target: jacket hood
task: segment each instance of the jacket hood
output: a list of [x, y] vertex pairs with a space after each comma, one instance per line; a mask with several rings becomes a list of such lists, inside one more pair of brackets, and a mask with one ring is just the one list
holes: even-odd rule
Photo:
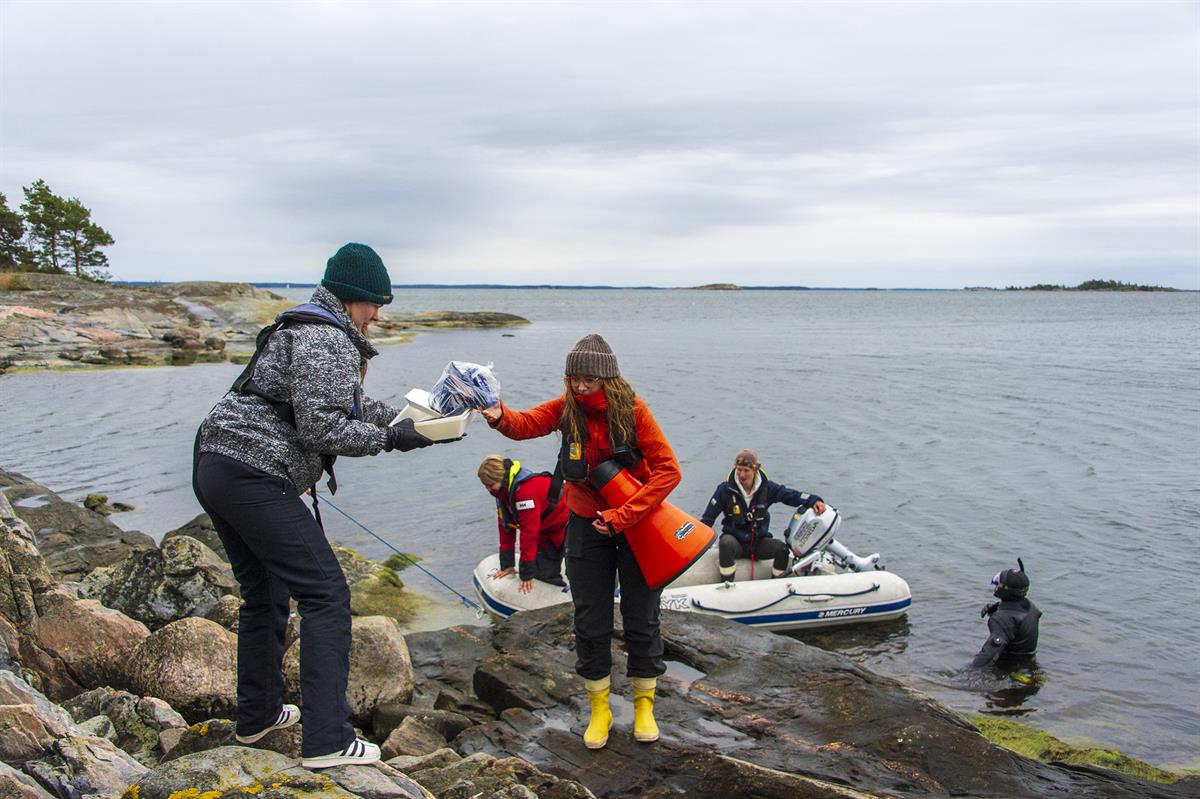
[[756, 473], [755, 482], [750, 491], [746, 491], [736, 477], [736, 468], [729, 472], [728, 481], [732, 488], [746, 500], [747, 504], [763, 486], [768, 478], [760, 468]]

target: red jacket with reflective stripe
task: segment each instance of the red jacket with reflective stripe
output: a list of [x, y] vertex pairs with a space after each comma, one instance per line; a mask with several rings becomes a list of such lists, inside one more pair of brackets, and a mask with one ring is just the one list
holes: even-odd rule
[[[552, 478], [542, 475], [535, 475], [515, 486], [512, 505], [516, 510], [515, 528], [505, 524], [504, 515], [497, 507], [501, 567], [511, 567], [519, 530], [520, 553], [519, 558], [522, 564], [531, 568], [539, 549], [548, 548], [558, 549], [562, 547], [569, 512], [566, 504], [560, 501], [554, 510], [544, 519], [540, 517], [548, 503], [547, 496]], [[508, 491], [502, 487], [497, 503], [509, 504]]]

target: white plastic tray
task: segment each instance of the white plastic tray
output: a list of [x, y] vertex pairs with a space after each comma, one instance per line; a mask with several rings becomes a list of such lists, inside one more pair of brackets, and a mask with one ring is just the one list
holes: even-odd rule
[[410, 404], [405, 405], [398, 415], [394, 418], [390, 424], [393, 425], [404, 419], [412, 419], [416, 422], [442, 418], [432, 412]]
[[408, 392], [405, 396], [406, 401], [414, 407], [427, 413], [426, 418], [441, 417], [441, 414], [432, 408], [430, 391], [414, 388]]
[[469, 423], [474, 415], [475, 411], [468, 410], [454, 416], [414, 421], [414, 428], [419, 432], [434, 441], [441, 441], [459, 438], [464, 434]]
[[474, 410], [467, 410], [457, 415], [445, 417], [430, 408], [430, 392], [420, 389], [412, 389], [404, 396], [408, 403], [389, 424], [394, 425], [405, 419], [414, 419], [414, 429], [434, 441], [441, 441], [455, 439], [461, 437], [475, 414]]

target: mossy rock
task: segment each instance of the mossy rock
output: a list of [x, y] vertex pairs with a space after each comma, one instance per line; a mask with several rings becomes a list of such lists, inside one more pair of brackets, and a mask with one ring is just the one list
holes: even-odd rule
[[1094, 747], [1079, 747], [1071, 745], [1051, 735], [1024, 724], [1005, 719], [984, 715], [968, 715], [967, 719], [991, 742], [1022, 755], [1046, 763], [1058, 762], [1073, 765], [1093, 766], [1113, 770], [1149, 781], [1170, 784], [1179, 780], [1183, 775], [1160, 769], [1117, 751]]
[[402, 555], [394, 554], [388, 557], [383, 563], [383, 565], [395, 572], [401, 571], [421, 561], [423, 559], [413, 553], [405, 553]]
[[388, 616], [403, 624], [411, 620], [428, 603], [423, 598], [404, 589], [402, 584], [390, 570], [365, 577], [351, 585], [351, 613], [355, 616]]
[[485, 328], [504, 327], [530, 324], [529, 320], [519, 316], [502, 312], [430, 310], [418, 312], [412, 315], [412, 322], [420, 327], [439, 328]]
[[[428, 604], [423, 598], [405, 590], [403, 582], [396, 572], [411, 562], [394, 554], [383, 564], [363, 557], [353, 550], [335, 542], [333, 548], [351, 589], [351, 614], [357, 616], [389, 616], [404, 624], [409, 621]], [[408, 555], [412, 561], [419, 560], [414, 556]]]
[[107, 495], [96, 493], [89, 493], [85, 498], [83, 502], [84, 507], [87, 509], [105, 516], [111, 515], [111, 510], [108, 505], [108, 499]]

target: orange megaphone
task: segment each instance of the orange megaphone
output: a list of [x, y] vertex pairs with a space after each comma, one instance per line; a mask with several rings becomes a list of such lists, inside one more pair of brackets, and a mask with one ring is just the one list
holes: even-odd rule
[[[711, 528], [668, 502], [664, 501], [639, 522], [623, 531], [630, 548], [649, 587], [654, 591], [671, 582], [703, 555], [716, 537]], [[613, 460], [607, 460], [591, 470], [588, 479], [612, 508], [619, 507], [643, 487], [641, 483]]]

